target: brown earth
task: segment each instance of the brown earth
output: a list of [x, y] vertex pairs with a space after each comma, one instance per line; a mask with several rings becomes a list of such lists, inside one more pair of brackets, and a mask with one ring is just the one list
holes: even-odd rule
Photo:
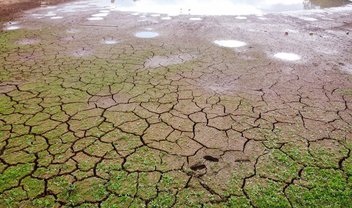
[[[0, 34], [0, 207], [224, 207], [349, 207], [352, 203], [352, 20], [352, 8], [342, 8], [309, 12], [296, 12], [281, 14], [268, 14], [261, 17], [250, 15], [245, 19], [237, 19], [232, 16], [205, 16], [199, 21], [189, 21], [190, 16], [182, 15], [166, 20], [150, 15], [137, 16], [93, 4], [95, 0], [34, 9], [6, 24]], [[214, 44], [214, 40], [238, 40], [248, 44], [238, 48], [226, 48]], [[295, 53], [302, 59], [294, 61], [281, 60], [274, 56], [280, 52]], [[146, 39], [135, 38], [134, 33], [147, 30], [159, 33], [158, 37]], [[102, 20], [90, 21], [91, 16], [109, 13]], [[105, 40], [116, 40], [116, 44], [107, 44]]]

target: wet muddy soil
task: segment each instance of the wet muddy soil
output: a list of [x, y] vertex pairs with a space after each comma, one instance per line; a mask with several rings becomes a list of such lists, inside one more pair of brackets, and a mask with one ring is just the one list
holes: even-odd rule
[[0, 20], [6, 19], [8, 20], [15, 17], [19, 15], [23, 12], [27, 10], [43, 6], [53, 5], [70, 1], [71, 0], [44, 0], [46, 1], [40, 0], [3, 0], [5, 1], [0, 1]]

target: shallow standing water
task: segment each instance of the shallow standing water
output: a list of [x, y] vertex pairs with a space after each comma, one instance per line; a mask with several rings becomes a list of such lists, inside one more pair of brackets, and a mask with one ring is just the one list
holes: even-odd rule
[[[236, 15], [257, 14], [261, 14], [271, 12], [280, 12], [297, 10], [315, 9], [342, 6], [351, 3], [349, 0], [333, 0], [329, 1], [325, 0], [292, 0], [288, 1], [272, 0], [220, 0], [216, 1], [210, 0], [186, 0], [179, 1], [173, 0], [169, 1], [163, 0], [116, 0], [111, 0], [111, 2], [118, 10], [127, 11], [158, 13], [166, 13], [174, 15], [184, 14], [199, 15]], [[97, 3], [101, 4], [102, 2]]]

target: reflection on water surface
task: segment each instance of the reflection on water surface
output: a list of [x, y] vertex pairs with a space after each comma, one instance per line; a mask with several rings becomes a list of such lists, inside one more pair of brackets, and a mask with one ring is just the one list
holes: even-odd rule
[[236, 15], [261, 14], [271, 12], [280, 12], [296, 10], [326, 8], [346, 5], [351, 2], [348, 0], [110, 0], [105, 2], [112, 4], [117, 10], [147, 13], [166, 13], [172, 15], [188, 14], [195, 15]]

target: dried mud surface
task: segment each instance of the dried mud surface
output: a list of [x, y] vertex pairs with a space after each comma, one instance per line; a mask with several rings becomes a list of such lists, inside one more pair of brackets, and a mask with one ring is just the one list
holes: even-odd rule
[[[330, 11], [302, 15], [317, 18], [314, 22], [303, 20], [300, 13], [266, 15], [262, 17], [250, 16], [245, 21], [231, 17], [205, 17], [200, 21], [189, 21], [189, 17], [181, 16], [164, 21], [157, 17], [148, 16], [146, 20], [128, 13], [112, 12], [102, 21], [87, 21], [88, 17], [103, 8], [95, 8], [81, 12], [59, 14], [65, 18], [55, 20], [39, 15], [65, 7], [61, 5], [56, 8], [43, 8], [30, 11], [25, 17], [18, 19], [21, 29], [0, 33], [0, 207], [349, 207], [352, 203], [352, 77], [351, 73], [352, 53], [352, 10]], [[246, 42], [246, 46], [234, 49], [219, 47], [212, 42], [218, 39], [234, 39]], [[302, 57], [300, 61], [288, 62], [274, 58], [274, 54], [281, 51], [296, 53]], [[147, 26], [161, 35], [153, 39], [140, 39], [133, 36], [136, 32], [143, 31]], [[117, 40], [116, 44], [103, 44], [106, 39]]]

